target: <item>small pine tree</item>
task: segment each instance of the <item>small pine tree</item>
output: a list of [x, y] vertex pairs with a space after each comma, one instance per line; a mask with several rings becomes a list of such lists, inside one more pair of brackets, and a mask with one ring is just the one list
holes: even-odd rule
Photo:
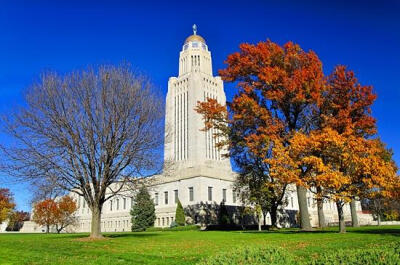
[[176, 211], [175, 222], [180, 226], [184, 226], [185, 224], [185, 217], [183, 208], [181, 203], [180, 200], [178, 200], [177, 205]]
[[225, 205], [224, 201], [223, 200], [220, 204], [218, 215], [218, 224], [223, 226], [227, 225], [231, 223], [230, 217], [228, 213], [228, 211]]
[[156, 218], [155, 211], [155, 206], [153, 201], [146, 187], [142, 186], [134, 198], [134, 204], [131, 209], [130, 213], [132, 217], [132, 231], [145, 231], [149, 227], [153, 226]]

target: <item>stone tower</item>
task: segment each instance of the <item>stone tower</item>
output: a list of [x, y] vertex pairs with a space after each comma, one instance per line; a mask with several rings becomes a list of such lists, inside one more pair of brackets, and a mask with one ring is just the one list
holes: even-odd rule
[[[232, 179], [232, 173], [229, 159], [222, 156], [227, 150], [220, 150], [215, 147], [216, 140], [213, 136], [213, 129], [206, 131], [201, 130], [204, 126], [204, 122], [201, 115], [194, 110], [198, 102], [204, 101], [208, 98], [212, 98], [225, 105], [226, 99], [223, 87], [223, 82], [219, 76], [213, 76], [212, 69], [212, 61], [211, 54], [204, 38], [197, 34], [197, 29], [195, 24], [193, 27], [193, 34], [186, 39], [180, 52], [179, 61], [179, 73], [178, 77], [170, 77], [168, 83], [168, 90], [166, 100], [166, 137], [164, 153], [164, 157], [165, 161], [174, 165], [174, 175], [182, 177], [191, 177], [195, 175], [214, 175], [211, 177], [226, 178]], [[215, 173], [205, 173], [213, 171]]]

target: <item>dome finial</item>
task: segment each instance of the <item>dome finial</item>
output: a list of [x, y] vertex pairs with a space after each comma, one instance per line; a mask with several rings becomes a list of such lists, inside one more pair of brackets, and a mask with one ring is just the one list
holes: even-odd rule
[[193, 31], [193, 34], [196, 35], [197, 35], [197, 27], [195, 23], [192, 27]]

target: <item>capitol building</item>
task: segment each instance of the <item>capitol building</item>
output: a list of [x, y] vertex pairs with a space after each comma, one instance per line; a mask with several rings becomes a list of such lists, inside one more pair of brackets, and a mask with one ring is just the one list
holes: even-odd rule
[[[222, 200], [232, 213], [232, 217], [235, 222], [239, 222], [235, 215], [234, 209], [242, 205], [234, 189], [236, 173], [232, 171], [230, 160], [223, 155], [228, 151], [214, 147], [218, 139], [213, 138], [214, 130], [204, 131], [204, 122], [201, 115], [194, 110], [198, 101], [204, 101], [208, 98], [216, 99], [220, 104], [225, 104], [226, 100], [223, 81], [220, 77], [213, 75], [212, 58], [210, 50], [204, 38], [197, 34], [197, 29], [194, 25], [192, 33], [183, 43], [179, 56], [178, 76], [169, 78], [166, 99], [165, 121], [166, 125], [166, 137], [164, 149], [164, 160], [168, 165], [162, 174], [153, 176], [149, 180], [149, 190], [156, 206], [156, 227], [168, 227], [174, 220], [178, 198], [183, 205], [188, 223], [199, 223], [199, 209], [206, 209], [209, 216], [208, 222], [212, 223], [216, 220], [215, 211]], [[134, 190], [124, 189], [117, 195], [105, 203], [102, 211], [101, 228], [102, 232], [131, 231], [131, 219], [130, 210], [133, 202]], [[280, 212], [281, 217], [286, 214], [286, 218], [278, 218], [281, 226], [290, 226], [295, 225], [294, 217], [298, 211], [298, 206], [296, 188], [292, 187], [286, 194], [287, 205]], [[79, 221], [77, 226], [69, 229], [76, 232], [89, 232], [91, 225], [91, 213], [82, 197], [71, 193], [70, 196], [74, 197], [79, 205], [77, 216]], [[336, 206], [334, 202], [325, 202], [324, 207], [325, 218], [328, 223], [338, 221]], [[316, 227], [318, 223], [317, 205], [312, 193], [308, 193], [307, 197], [311, 222]], [[361, 205], [357, 201], [357, 209], [360, 223], [372, 222], [372, 217], [361, 213]], [[35, 226], [32, 222], [27, 222], [21, 231], [40, 232], [41, 228]], [[349, 206], [345, 205], [345, 221], [351, 220]], [[269, 224], [269, 216], [266, 216], [265, 224]]]

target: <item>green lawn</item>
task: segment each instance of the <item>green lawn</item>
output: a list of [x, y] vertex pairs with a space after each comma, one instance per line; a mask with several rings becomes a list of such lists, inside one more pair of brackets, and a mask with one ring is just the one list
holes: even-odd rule
[[121, 233], [106, 233], [107, 240], [90, 242], [85, 242], [78, 240], [87, 236], [87, 234], [0, 234], [0, 264], [194, 264], [203, 257], [212, 256], [219, 252], [229, 252], [240, 246], [260, 245], [281, 246], [296, 255], [299, 260], [311, 259], [324, 252], [339, 249], [362, 248], [368, 248], [400, 240], [400, 226], [349, 228], [346, 234], [336, 234], [336, 228], [323, 231], [307, 232], [300, 232], [296, 230], [282, 230], [274, 232], [226, 232], [212, 231], [208, 232], [196, 231]]

